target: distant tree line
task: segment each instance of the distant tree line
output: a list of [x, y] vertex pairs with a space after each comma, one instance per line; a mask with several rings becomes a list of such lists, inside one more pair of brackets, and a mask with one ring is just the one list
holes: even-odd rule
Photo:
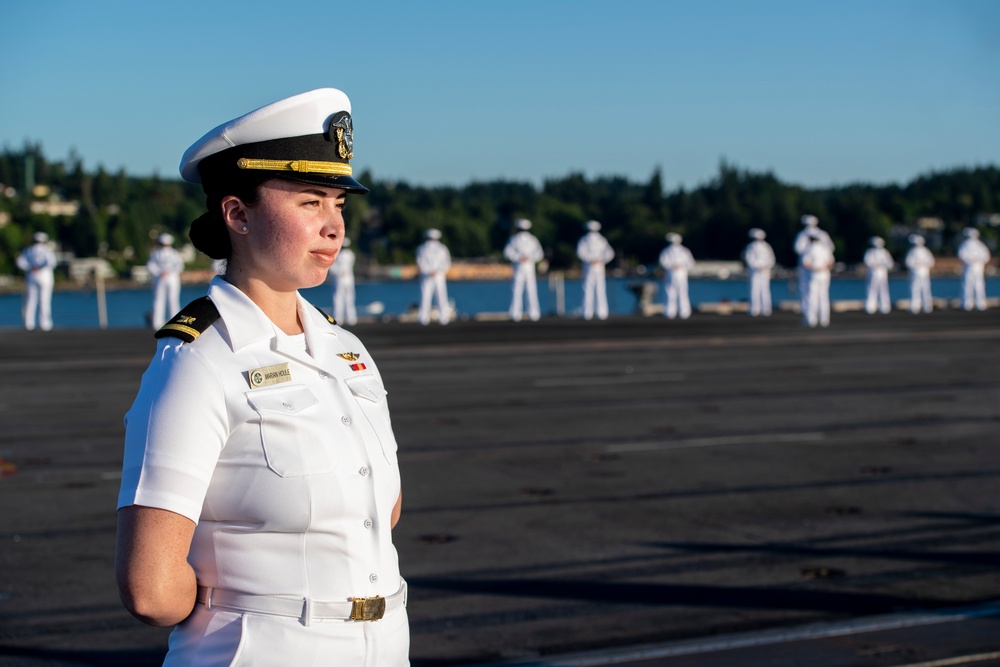
[[[418, 187], [403, 182], [381, 181], [366, 171], [358, 179], [373, 190], [367, 197], [350, 197], [345, 215], [356, 248], [377, 264], [410, 263], [426, 229], [439, 228], [454, 257], [498, 259], [516, 218], [528, 217], [547, 252], [551, 268], [568, 268], [576, 265], [575, 248], [586, 220], [597, 219], [617, 252], [616, 265], [626, 269], [655, 264], [668, 230], [679, 232], [697, 259], [738, 260], [752, 226], [764, 229], [782, 265], [795, 265], [792, 243], [803, 213], [815, 214], [836, 243], [837, 259], [851, 264], [860, 261], [872, 235], [884, 236], [897, 258], [904, 252], [906, 232], [922, 219], [938, 219], [943, 223], [933, 240], [939, 252], [952, 253], [964, 226], [981, 225], [984, 239], [995, 246], [1000, 205], [1000, 168], [991, 165], [926, 174], [905, 185], [859, 185], [813, 189], [782, 183], [773, 174], [745, 171], [723, 162], [716, 177], [698, 188], [666, 191], [659, 168], [645, 184], [614, 176], [588, 179], [579, 173], [545, 181], [541, 187], [525, 182], [500, 181], [473, 183], [460, 187]], [[103, 256], [124, 275], [132, 265], [145, 262], [154, 238], [163, 231], [184, 239], [191, 221], [205, 210], [202, 188], [171, 178], [128, 176], [123, 170], [87, 172], [75, 153], [65, 161], [46, 160], [40, 145], [26, 144], [21, 150], [4, 149], [0, 156], [0, 180], [6, 191], [0, 201], [0, 273], [12, 273], [16, 255], [29, 242], [32, 232], [41, 230], [77, 256]], [[32, 210], [32, 203], [54, 197], [80, 203], [74, 215], [53, 215]]]

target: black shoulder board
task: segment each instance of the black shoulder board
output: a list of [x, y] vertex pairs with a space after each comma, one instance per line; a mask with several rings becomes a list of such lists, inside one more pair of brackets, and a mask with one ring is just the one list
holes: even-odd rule
[[336, 325], [336, 322], [334, 318], [328, 314], [318, 306], [312, 304], [316, 310], [320, 312], [325, 319], [331, 324]]
[[195, 300], [187, 305], [154, 334], [155, 338], [170, 337], [178, 338], [187, 343], [193, 342], [210, 326], [221, 317], [214, 303], [207, 296]]

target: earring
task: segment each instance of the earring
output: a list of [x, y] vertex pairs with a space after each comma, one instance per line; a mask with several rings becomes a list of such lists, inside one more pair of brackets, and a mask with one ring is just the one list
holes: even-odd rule
[[248, 231], [248, 227], [244, 225], [242, 228], [243, 233]]

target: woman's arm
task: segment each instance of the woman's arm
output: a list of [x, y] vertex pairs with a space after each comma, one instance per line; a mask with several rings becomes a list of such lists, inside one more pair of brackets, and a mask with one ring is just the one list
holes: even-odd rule
[[402, 495], [401, 490], [396, 502], [392, 511], [391, 516], [390, 529], [394, 528], [400, 518], [402, 501]]
[[190, 615], [196, 601], [197, 585], [195, 574], [187, 559], [196, 523], [186, 517], [168, 510], [132, 505], [119, 510], [115, 569], [120, 596], [127, 609], [140, 620], [150, 625], [161, 627], [176, 625]]

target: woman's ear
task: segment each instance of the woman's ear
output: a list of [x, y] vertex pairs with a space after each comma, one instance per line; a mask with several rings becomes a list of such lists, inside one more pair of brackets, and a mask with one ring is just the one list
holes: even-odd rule
[[243, 234], [247, 233], [247, 224], [246, 207], [238, 197], [230, 195], [223, 198], [220, 204], [223, 218], [227, 227], [236, 233]]

